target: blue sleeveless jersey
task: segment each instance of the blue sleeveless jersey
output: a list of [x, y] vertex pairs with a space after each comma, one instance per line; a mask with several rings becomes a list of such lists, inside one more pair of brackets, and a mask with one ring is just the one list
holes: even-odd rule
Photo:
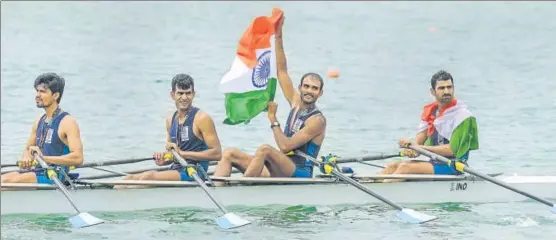
[[69, 153], [69, 147], [64, 144], [59, 137], [58, 132], [59, 126], [61, 121], [65, 116], [69, 115], [66, 111], [53, 118], [50, 124], [46, 124], [46, 114], [42, 116], [38, 123], [36, 135], [36, 140], [35, 144], [39, 147], [42, 152], [43, 156], [61, 156]]
[[[293, 108], [291, 109], [285, 126], [284, 133], [289, 139], [297, 132], [302, 129], [305, 125], [305, 121], [311, 117], [317, 114], [322, 114], [320, 110], [313, 106], [300, 112], [295, 110], [299, 108]], [[316, 159], [320, 150], [320, 146], [311, 140], [298, 148], [294, 150], [300, 151], [315, 158]], [[306, 160], [305, 158], [297, 155], [293, 155], [289, 157], [294, 161], [297, 168], [303, 168], [312, 167], [311, 162]]]
[[[42, 116], [38, 123], [35, 143], [40, 149], [44, 157], [45, 156], [61, 156], [69, 153], [69, 147], [65, 145], [59, 137], [58, 133], [59, 127], [61, 120], [66, 116], [70, 114], [66, 112], [59, 114], [55, 113], [53, 118], [50, 124], [46, 123], [46, 114]], [[48, 184], [53, 184], [54, 182], [46, 176], [46, 170], [39, 165], [37, 165], [35, 169], [35, 173], [37, 178], [37, 183]], [[53, 164], [50, 164], [51, 167], [60, 167], [64, 172], [69, 173], [69, 166], [61, 166]], [[55, 171], [58, 173], [58, 179], [62, 181], [65, 180], [63, 176], [59, 171]]]
[[[193, 129], [193, 122], [195, 117], [199, 110], [198, 108], [193, 107], [186, 116], [184, 123], [180, 125], [178, 118], [178, 112], [176, 111], [173, 115], [169, 134], [172, 142], [176, 144], [182, 151], [188, 151], [199, 152], [208, 149], [206, 143], [195, 136]], [[201, 161], [199, 162], [185, 159], [190, 164], [194, 164], [198, 163], [202, 166], [205, 171], [208, 171], [209, 161]], [[178, 163], [173, 163], [170, 169], [179, 171], [183, 170], [183, 166]], [[198, 174], [201, 176], [201, 173]]]

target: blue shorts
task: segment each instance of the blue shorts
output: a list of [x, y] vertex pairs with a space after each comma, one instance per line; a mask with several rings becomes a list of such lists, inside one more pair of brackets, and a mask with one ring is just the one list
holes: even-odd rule
[[[36, 170], [35, 172], [38, 184], [54, 184], [54, 181], [50, 179], [46, 173], [46, 170], [42, 169], [40, 170]], [[61, 171], [56, 171], [58, 179], [60, 180], [60, 182], [64, 183], [64, 175], [59, 172]]]
[[433, 167], [434, 174], [439, 175], [458, 175], [462, 174], [462, 173], [454, 169], [447, 164], [446, 164], [442, 162], [431, 161], [430, 163], [434, 166]]
[[312, 178], [312, 171], [313, 171], [312, 167], [308, 167], [302, 168], [296, 167], [295, 171], [294, 172], [291, 177], [300, 178]]
[[[186, 168], [181, 169], [183, 170], [176, 170], [180, 172], [181, 181], [195, 181], [195, 179], [194, 178], [189, 176]], [[197, 173], [200, 178], [204, 180], [206, 180], [206, 179], [203, 173], [197, 169]]]

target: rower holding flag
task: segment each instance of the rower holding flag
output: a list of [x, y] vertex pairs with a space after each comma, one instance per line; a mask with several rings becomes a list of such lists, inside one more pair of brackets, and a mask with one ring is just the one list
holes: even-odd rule
[[[399, 140], [399, 146], [406, 149], [403, 150], [403, 156], [412, 157], [418, 157], [419, 153], [408, 147], [410, 144], [454, 160], [451, 165], [433, 159], [429, 161], [412, 160], [395, 162], [388, 165], [380, 174], [440, 174], [457, 175], [462, 173], [462, 169], [456, 169], [455, 160], [466, 165], [469, 158], [469, 151], [479, 149], [478, 131], [476, 119], [463, 102], [454, 98], [454, 83], [452, 75], [445, 71], [439, 71], [432, 76], [430, 93], [435, 97], [435, 102], [425, 106], [422, 114], [418, 132], [414, 142], [412, 144], [409, 139], [403, 139]], [[402, 181], [401, 179], [388, 179], [383, 182], [391, 182]]]
[[[268, 119], [278, 148], [265, 144], [260, 146], [254, 155], [247, 154], [235, 149], [226, 150], [215, 171], [215, 177], [230, 177], [232, 165], [243, 172], [245, 177], [294, 177], [311, 178], [313, 174], [313, 166], [311, 160], [294, 152], [298, 151], [316, 159], [325, 137], [326, 119], [316, 106], [316, 102], [323, 92], [323, 78], [314, 72], [303, 75], [297, 92], [287, 71], [287, 65], [282, 40], [282, 26], [284, 19], [282, 10], [274, 9], [272, 17], [260, 17], [255, 20], [251, 29], [259, 29], [252, 33], [246, 32], [240, 42], [240, 46], [251, 41], [252, 34], [259, 34], [263, 33], [267, 35], [254, 37], [254, 39], [268, 39], [267, 49], [252, 49], [252, 53], [270, 52], [269, 70], [262, 71], [272, 73], [276, 71], [280, 86], [291, 108], [289, 116], [283, 130], [276, 116], [277, 105], [271, 100], [265, 99], [268, 103]], [[274, 70], [274, 60], [272, 60], [274, 55], [276, 56], [276, 70]], [[227, 83], [227, 87], [231, 88], [231, 83]], [[216, 184], [220, 186], [224, 183], [218, 182]], [[238, 78], [237, 85], [242, 79]], [[273, 41], [275, 46], [271, 48]], [[239, 65], [235, 63], [232, 67]]]

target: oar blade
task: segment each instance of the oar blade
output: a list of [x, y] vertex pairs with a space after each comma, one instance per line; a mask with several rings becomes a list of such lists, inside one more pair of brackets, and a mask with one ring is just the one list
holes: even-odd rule
[[552, 208], [552, 212], [556, 214], [556, 204], [554, 204]]
[[83, 212], [79, 214], [70, 218], [69, 220], [73, 228], [82, 228], [104, 223], [104, 220], [97, 218], [90, 214], [86, 212]]
[[230, 212], [216, 219], [216, 222], [220, 228], [224, 229], [228, 229], [237, 228], [252, 223], [248, 221], [235, 214]]
[[437, 217], [435, 216], [428, 215], [408, 208], [404, 208], [400, 211], [398, 211], [396, 215], [401, 219], [407, 222], [415, 224], [419, 224], [431, 221], [437, 219]]

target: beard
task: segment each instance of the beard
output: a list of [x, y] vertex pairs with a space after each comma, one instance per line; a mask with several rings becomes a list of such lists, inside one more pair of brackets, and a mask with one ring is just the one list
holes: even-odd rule
[[451, 103], [449, 102], [453, 99], [453, 95], [449, 94], [446, 94], [442, 96], [437, 99], [438, 101], [439, 102], [444, 104]]
[[44, 103], [40, 102], [42, 103], [36, 103], [36, 107], [39, 108], [47, 108], [51, 106], [53, 104], [48, 104], [48, 105]]
[[[309, 105], [315, 103], [317, 99], [315, 96], [308, 94], [306, 94], [301, 97], [301, 100], [304, 104]], [[311, 99], [306, 99], [305, 97], [307, 96], [311, 96]]]

